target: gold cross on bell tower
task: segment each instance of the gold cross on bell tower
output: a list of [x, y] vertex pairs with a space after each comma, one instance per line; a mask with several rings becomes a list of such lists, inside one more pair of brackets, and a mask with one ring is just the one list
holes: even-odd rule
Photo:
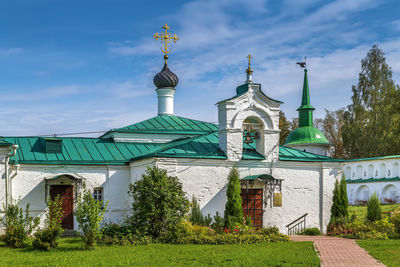
[[160, 37], [161, 42], [163, 45], [161, 48], [161, 50], [164, 54], [165, 63], [167, 63], [168, 56], [168, 52], [169, 54], [171, 50], [169, 48], [170, 45], [173, 40], [175, 44], [179, 39], [179, 37], [175, 34], [172, 35], [172, 33], [167, 31], [171, 28], [166, 24], [161, 28], [165, 30], [164, 32], [159, 34], [159, 33], [154, 34], [153, 36], [157, 41]]

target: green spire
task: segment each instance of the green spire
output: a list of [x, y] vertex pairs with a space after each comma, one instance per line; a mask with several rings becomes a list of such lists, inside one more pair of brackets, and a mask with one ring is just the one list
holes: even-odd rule
[[315, 109], [310, 103], [309, 85], [308, 84], [307, 69], [304, 69], [304, 81], [303, 86], [302, 101], [301, 106], [296, 110], [299, 111], [299, 127], [308, 126], [313, 126], [313, 110], [316, 110]]

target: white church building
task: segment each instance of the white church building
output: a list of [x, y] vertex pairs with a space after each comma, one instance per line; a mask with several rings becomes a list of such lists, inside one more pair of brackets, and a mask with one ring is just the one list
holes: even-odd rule
[[77, 203], [77, 196], [84, 186], [91, 191], [96, 199], [109, 202], [105, 215], [106, 220], [121, 223], [130, 210], [130, 198], [127, 192], [130, 184], [140, 179], [147, 167], [155, 166], [167, 170], [168, 174], [179, 178], [189, 199], [194, 195], [199, 200], [203, 214], [223, 214], [226, 198], [227, 176], [232, 167], [237, 166], [242, 183], [243, 212], [252, 219], [254, 226], [259, 227], [277, 226], [285, 234], [290, 227], [300, 223], [308, 227], [316, 227], [325, 233], [330, 217], [330, 211], [335, 180], [341, 177], [341, 161], [329, 157], [330, 144], [319, 130], [313, 127], [313, 108], [310, 103], [310, 97], [306, 68], [304, 73], [303, 96], [299, 110], [300, 127], [290, 134], [284, 146], [279, 146], [279, 113], [282, 102], [268, 97], [260, 84], [253, 82], [250, 61], [245, 82], [232, 91], [233, 97], [217, 102], [219, 123], [215, 124], [174, 115], [174, 95], [179, 93], [178, 78], [169, 68], [166, 60], [162, 71], [155, 75], [154, 82], [158, 99], [158, 116], [117, 129], [112, 129], [98, 138], [68, 137], [23, 137], [9, 136], [0, 138], [1, 173], [3, 177], [0, 181], [0, 201], [6, 205], [13, 200], [20, 200], [23, 207], [30, 202], [32, 214], [43, 217], [47, 200], [59, 194], [63, 197], [64, 205], [63, 227], [67, 229], [78, 229], [73, 213]]

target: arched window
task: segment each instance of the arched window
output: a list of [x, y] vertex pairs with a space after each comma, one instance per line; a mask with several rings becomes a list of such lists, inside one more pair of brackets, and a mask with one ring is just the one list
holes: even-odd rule
[[374, 178], [374, 167], [371, 163], [368, 167], [368, 174], [367, 178]]
[[246, 118], [243, 122], [242, 128], [243, 132], [243, 149], [256, 149], [263, 134], [263, 124], [259, 118], [251, 116], [251, 117]]
[[358, 165], [356, 171], [356, 179], [362, 179], [362, 166], [360, 165]]
[[385, 178], [387, 174], [386, 173], [386, 165], [387, 164], [383, 163], [380, 165], [380, 169], [379, 178]]
[[392, 177], [399, 177], [399, 165], [397, 162], [393, 164], [392, 175]]
[[351, 167], [349, 166], [347, 166], [345, 170], [345, 178], [347, 179], [351, 179]]

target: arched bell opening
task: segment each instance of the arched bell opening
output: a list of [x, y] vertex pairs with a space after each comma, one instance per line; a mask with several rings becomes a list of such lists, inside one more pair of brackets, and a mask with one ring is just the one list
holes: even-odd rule
[[252, 116], [246, 118], [243, 122], [242, 126], [243, 136], [243, 151], [247, 151], [252, 152], [256, 151], [263, 155], [264, 153], [263, 148], [264, 130], [264, 126], [263, 122], [259, 118]]

